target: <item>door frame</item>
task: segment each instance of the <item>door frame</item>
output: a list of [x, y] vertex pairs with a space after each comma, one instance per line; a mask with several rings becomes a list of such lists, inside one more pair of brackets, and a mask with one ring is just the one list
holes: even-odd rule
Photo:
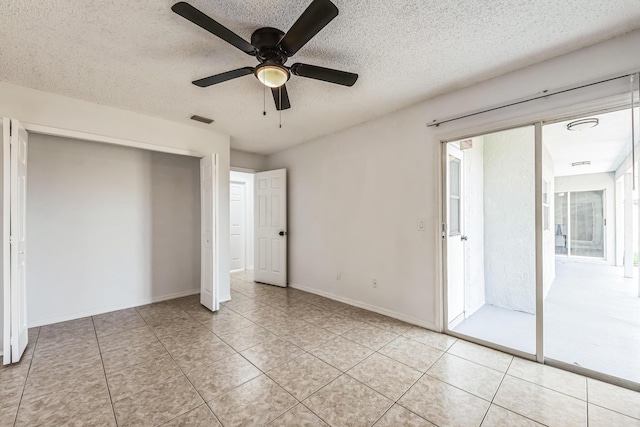
[[[608, 248], [607, 229], [607, 193], [606, 188], [595, 188], [587, 190], [575, 190], [565, 191], [567, 194], [567, 219], [568, 223], [567, 230], [567, 255], [557, 254], [555, 256], [560, 259], [564, 259], [576, 261], [596, 263], [607, 262], [607, 258], [609, 254]], [[571, 255], [572, 246], [571, 245], [571, 197], [572, 193], [589, 192], [598, 192], [602, 192], [603, 223], [602, 228], [603, 250], [603, 257], [592, 257], [581, 255]], [[559, 192], [555, 192], [554, 195], [558, 193]]]
[[[626, 95], [620, 95], [584, 103], [580, 103], [561, 109], [551, 111], [548, 115], [536, 114], [527, 121], [514, 121], [506, 125], [479, 129], [474, 132], [465, 131], [447, 134], [440, 138], [440, 151], [441, 157], [439, 165], [440, 193], [438, 200], [440, 204], [439, 211], [441, 232], [438, 245], [438, 251], [440, 258], [440, 281], [437, 311], [438, 329], [446, 334], [459, 338], [522, 358], [534, 361], [581, 375], [636, 391], [640, 391], [640, 384], [544, 356], [544, 329], [543, 244], [543, 214], [542, 127], [548, 124], [580, 118], [590, 115], [602, 114], [630, 107]], [[448, 329], [447, 296], [447, 258], [446, 235], [447, 211], [446, 165], [447, 157], [446, 143], [526, 126], [535, 126], [535, 202], [536, 280], [536, 354], [532, 355], [524, 352], [463, 334]]]
[[[543, 249], [542, 240], [543, 232], [542, 215], [542, 122], [527, 122], [503, 127], [440, 140], [441, 159], [440, 166], [440, 224], [441, 230], [439, 247], [441, 263], [441, 282], [440, 319], [442, 332], [449, 335], [525, 359], [544, 363], [543, 342], [542, 328], [544, 324], [542, 307], [543, 301], [539, 301], [543, 293], [543, 278], [542, 274], [543, 262], [542, 253]], [[474, 337], [449, 329], [447, 260], [448, 222], [447, 166], [448, 158], [447, 147], [448, 143], [494, 133], [530, 126], [534, 126], [535, 140], [535, 158], [534, 162], [535, 197], [536, 259], [535, 263], [536, 275], [536, 354], [531, 354], [519, 350]]]
[[[447, 155], [446, 164], [443, 165], [446, 169], [443, 176], [447, 195], [447, 199], [444, 205], [445, 211], [445, 217], [448, 221], [451, 217], [450, 200], [451, 202], [451, 181], [450, 170], [451, 156], [455, 157], [459, 159], [459, 170], [458, 183], [459, 187], [458, 204], [458, 233], [452, 235], [448, 227], [442, 232], [446, 233], [447, 251], [447, 258], [449, 255], [449, 250], [448, 241], [453, 237], [460, 237], [461, 253], [461, 265], [463, 272], [459, 286], [461, 287], [462, 311], [452, 319], [449, 319], [450, 315], [449, 310], [450, 304], [447, 296], [447, 327], [454, 322], [458, 324], [466, 318], [466, 284], [466, 271], [465, 242], [461, 239], [465, 234], [465, 220], [464, 215], [465, 207], [464, 192], [465, 188], [464, 165], [464, 152], [458, 147], [450, 147], [445, 143], [446, 157]], [[447, 263], [447, 285], [449, 269]], [[447, 286], [447, 292], [449, 291], [449, 286]], [[450, 152], [452, 148], [454, 153]]]
[[[145, 150], [193, 157], [202, 158], [210, 154], [215, 156], [219, 152], [204, 152], [177, 148], [131, 140], [122, 138], [96, 134], [59, 128], [52, 126], [43, 125], [27, 122], [20, 122], [27, 132], [68, 138], [101, 143], [123, 146]], [[214, 224], [214, 265], [218, 266], [223, 265], [224, 258], [220, 245], [220, 233], [217, 225], [218, 217], [216, 214], [216, 224]], [[215, 176], [216, 184], [213, 190], [213, 196], [216, 201], [216, 206], [219, 206], [221, 191], [221, 181], [228, 183], [228, 180], [221, 180], [220, 172], [220, 168], [216, 168]], [[219, 271], [215, 273], [214, 290], [217, 294], [219, 293], [220, 279], [229, 273], [226, 268], [221, 275]], [[3, 340], [5, 340], [6, 324], [3, 332]], [[4, 345], [0, 355], [6, 352]], [[9, 183], [3, 182], [5, 186]], [[2, 247], [6, 246], [4, 241]], [[6, 319], [6, 313], [3, 314]]]
[[[238, 269], [230, 269], [230, 272], [248, 270], [248, 261], [247, 256], [249, 251], [247, 250], [248, 236], [248, 226], [249, 222], [247, 219], [247, 214], [248, 210], [247, 206], [248, 202], [247, 191], [248, 193], [247, 183], [242, 181], [235, 181], [230, 178], [230, 185], [234, 184], [238, 184], [243, 186], [244, 190], [244, 200], [243, 225], [244, 229], [243, 242], [243, 263], [242, 268]], [[231, 223], [231, 215], [230, 217], [230, 225]]]
[[[254, 251], [254, 204], [253, 195], [255, 190], [254, 187], [254, 177], [257, 171], [252, 169], [231, 166], [230, 169], [230, 183], [241, 183], [245, 185], [245, 235], [245, 263], [244, 270], [251, 270], [255, 268]], [[247, 175], [246, 180], [240, 180], [232, 179], [231, 176], [235, 171]], [[241, 270], [230, 270], [230, 272], [239, 271]], [[248, 175], [252, 175], [249, 179]], [[229, 219], [231, 224], [231, 216]]]

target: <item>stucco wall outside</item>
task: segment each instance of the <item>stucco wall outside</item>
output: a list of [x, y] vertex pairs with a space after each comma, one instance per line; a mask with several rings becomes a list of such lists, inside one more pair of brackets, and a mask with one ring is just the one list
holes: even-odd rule
[[485, 270], [486, 302], [496, 306], [531, 313], [535, 313], [535, 291], [536, 287], [535, 266], [535, 199], [534, 170], [534, 126], [530, 126], [486, 135], [484, 139], [484, 162]]

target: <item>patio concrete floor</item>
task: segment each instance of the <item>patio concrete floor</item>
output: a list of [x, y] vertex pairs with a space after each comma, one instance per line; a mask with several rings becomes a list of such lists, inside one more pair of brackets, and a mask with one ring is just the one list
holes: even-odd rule
[[[572, 364], [617, 377], [640, 383], [640, 299], [638, 295], [637, 279], [623, 278], [623, 268], [597, 264], [568, 262], [564, 260], [556, 260], [556, 276], [545, 302], [545, 357]], [[528, 314], [490, 305], [486, 305], [453, 329], [458, 332], [533, 354], [535, 350], [535, 315]]]

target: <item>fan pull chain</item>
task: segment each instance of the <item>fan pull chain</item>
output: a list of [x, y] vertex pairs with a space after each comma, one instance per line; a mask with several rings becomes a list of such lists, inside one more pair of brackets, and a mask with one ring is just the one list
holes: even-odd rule
[[279, 95], [279, 128], [282, 128], [282, 101], [281, 90], [282, 86], [281, 85], [278, 89]]
[[266, 116], [266, 87], [267, 86], [263, 85], [263, 116]]

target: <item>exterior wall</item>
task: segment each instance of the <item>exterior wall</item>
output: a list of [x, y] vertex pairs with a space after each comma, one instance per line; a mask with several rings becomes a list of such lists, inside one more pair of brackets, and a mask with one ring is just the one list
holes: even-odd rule
[[535, 226], [534, 127], [530, 126], [484, 136], [484, 208], [485, 240], [484, 238], [486, 303], [500, 307], [531, 313], [535, 312], [536, 277], [535, 250]]

